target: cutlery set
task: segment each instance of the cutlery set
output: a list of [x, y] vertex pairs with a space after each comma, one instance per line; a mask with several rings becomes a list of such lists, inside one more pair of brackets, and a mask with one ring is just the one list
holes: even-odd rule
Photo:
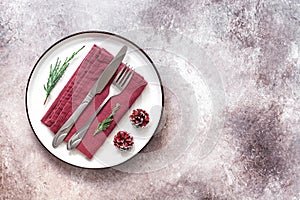
[[[164, 101], [161, 79], [153, 62], [143, 50], [131, 41], [115, 34], [97, 31], [87, 31], [73, 34], [60, 40], [43, 53], [35, 64], [28, 80], [25, 99], [27, 116], [34, 133], [43, 146], [52, 154], [61, 160], [73, 165], [86, 168], [103, 168], [121, 164], [136, 155], [150, 140], [157, 129], [161, 119]], [[42, 103], [45, 97], [46, 90], [46, 106]], [[127, 65], [126, 61], [129, 61], [131, 66]], [[76, 154], [71, 153], [76, 148]], [[65, 61], [61, 58], [66, 57]], [[51, 92], [52, 88], [56, 89]]]
[[[83, 112], [95, 96], [97, 94], [101, 93], [115, 73], [122, 62], [126, 54], [127, 50], [127, 46], [123, 46], [121, 49], [105, 69], [92, 88], [88, 93], [81, 103], [74, 112], [69, 118], [63, 125], [55, 135], [52, 142], [52, 146], [55, 148], [61, 144], [67, 136], [74, 125]], [[118, 95], [122, 93], [130, 81], [133, 75], [133, 70], [126, 66], [125, 65], [116, 76], [110, 86], [109, 90], [109, 94], [103, 102], [89, 119], [84, 126], [79, 129], [70, 139], [67, 144], [67, 149], [70, 150], [76, 148], [81, 142], [90, 126], [102, 109], [111, 98]]]

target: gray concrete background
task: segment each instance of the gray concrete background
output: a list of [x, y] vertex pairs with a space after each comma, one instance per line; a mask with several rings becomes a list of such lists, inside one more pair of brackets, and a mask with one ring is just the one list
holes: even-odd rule
[[[1, 69], [0, 94], [0, 199], [296, 199], [300, 199], [300, 137], [299, 133], [300, 111], [300, 71], [299, 48], [300, 5], [298, 0], [261, 0], [241, 1], [226, 0], [180, 1], [164, 0], [77, 1], [0, 0], [0, 63]], [[159, 69], [165, 89], [165, 124], [141, 153], [154, 152], [164, 152], [156, 159], [167, 164], [159, 167], [146, 163], [152, 170], [136, 172], [131, 160], [126, 168], [112, 168], [100, 170], [88, 170], [71, 166], [55, 158], [41, 146], [31, 129], [26, 116], [25, 95], [27, 80], [34, 65], [41, 54], [56, 41], [70, 34], [88, 30], [110, 31], [129, 38], [147, 52]], [[224, 99], [222, 109], [212, 111], [216, 105], [210, 103], [218, 96], [209, 96], [214, 77], [206, 76], [202, 65], [195, 64], [198, 55], [204, 57], [219, 74], [221, 80], [216, 85], [221, 85]], [[208, 130], [216, 119], [221, 119], [217, 137], [209, 138], [212, 142], [209, 151], [203, 152], [203, 141], [209, 137]], [[172, 74], [181, 73], [175, 84]], [[184, 44], [184, 49], [175, 47]], [[191, 96], [188, 100], [181, 96]], [[139, 164], [146, 162], [141, 159]]]

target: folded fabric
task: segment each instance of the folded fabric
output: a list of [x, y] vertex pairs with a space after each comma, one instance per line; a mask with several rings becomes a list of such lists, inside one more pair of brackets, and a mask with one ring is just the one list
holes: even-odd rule
[[[101, 74], [113, 58], [111, 54], [103, 48], [94, 45], [79, 66], [41, 120], [55, 135], [60, 128], [72, 114], [91, 89]], [[108, 102], [91, 125], [81, 143], [76, 148], [88, 157], [90, 160], [93, 156], [102, 145], [119, 121], [143, 91], [147, 83], [142, 76], [135, 72], [129, 84], [121, 94], [112, 98]], [[115, 77], [113, 77], [101, 93], [96, 95], [78, 119], [65, 140], [67, 142], [75, 132], [83, 126], [108, 95], [110, 85]], [[97, 128], [98, 124], [108, 117], [117, 103], [120, 103], [120, 108], [115, 114], [112, 122], [106, 131], [102, 131], [95, 135], [94, 133]], [[121, 64], [114, 76], [126, 65]]]

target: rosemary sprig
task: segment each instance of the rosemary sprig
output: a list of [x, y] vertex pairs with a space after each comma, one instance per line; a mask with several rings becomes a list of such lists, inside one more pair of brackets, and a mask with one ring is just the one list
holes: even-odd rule
[[118, 103], [117, 103], [112, 112], [109, 116], [100, 123], [99, 123], [97, 128], [94, 133], [94, 135], [98, 134], [101, 131], [103, 131], [107, 129], [110, 125], [113, 120], [113, 117], [118, 109], [120, 108], [120, 104]]
[[85, 46], [83, 46], [77, 51], [72, 54], [71, 57], [67, 58], [69, 57], [66, 58], [62, 65], [61, 66], [61, 61], [58, 57], [54, 66], [54, 68], [52, 64], [50, 66], [50, 71], [47, 83], [46, 86], [44, 83], [44, 89], [46, 92], [46, 97], [44, 103], [45, 104], [50, 94], [50, 93], [56, 84], [62, 76], [69, 65], [69, 63]]

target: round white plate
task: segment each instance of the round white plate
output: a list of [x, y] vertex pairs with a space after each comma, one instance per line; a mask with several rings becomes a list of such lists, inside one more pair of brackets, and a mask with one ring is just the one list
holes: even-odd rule
[[[102, 168], [114, 166], [123, 163], [138, 153], [149, 141], [155, 132], [160, 122], [163, 108], [163, 94], [161, 82], [159, 75], [153, 63], [143, 50], [130, 41], [120, 36], [106, 32], [90, 31], [88, 32], [82, 32], [71, 35], [57, 42], [48, 49], [39, 59], [33, 69], [29, 78], [26, 91], [26, 109], [29, 122], [36, 136], [43, 146], [52, 154], [63, 161], [76, 166], [86, 168]], [[104, 48], [114, 55], [118, 52], [123, 45], [127, 45], [128, 50], [123, 62], [128, 64], [144, 77], [148, 84], [140, 96], [120, 121], [110, 135], [91, 160], [87, 159], [82, 153], [77, 150], [68, 151], [65, 142], [56, 148], [52, 148], [53, 133], [45, 125], [41, 123], [41, 119], [77, 68], [88, 52], [94, 44]], [[50, 64], [55, 63], [57, 57], [64, 59], [83, 46], [85, 44], [85, 48], [71, 61], [69, 66], [62, 77], [52, 91], [46, 105], [43, 105], [45, 97], [45, 92], [43, 86], [46, 82], [49, 74]], [[112, 141], [114, 136], [119, 130], [125, 130], [131, 133], [134, 138], [134, 146], [130, 151], [122, 152], [115, 148]], [[149, 112], [151, 122], [146, 128], [140, 129], [134, 128], [129, 122], [128, 117], [131, 111], [136, 108], [142, 108]]]

